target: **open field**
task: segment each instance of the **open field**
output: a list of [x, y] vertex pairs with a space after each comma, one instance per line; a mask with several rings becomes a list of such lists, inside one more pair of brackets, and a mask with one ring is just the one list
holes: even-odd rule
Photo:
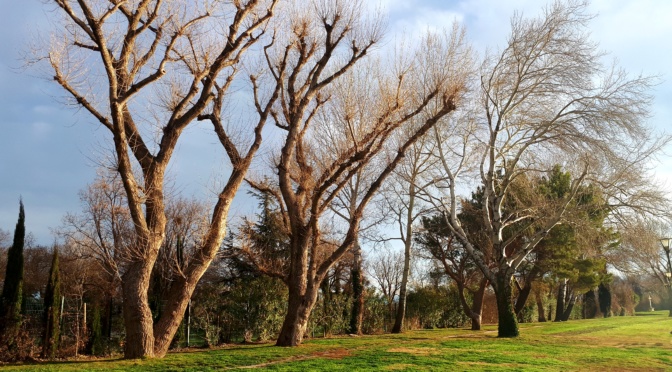
[[389, 335], [316, 339], [306, 341], [303, 346], [296, 348], [278, 348], [271, 344], [251, 345], [234, 345], [214, 350], [195, 350], [171, 353], [162, 360], [127, 361], [117, 359], [89, 360], [6, 366], [2, 370], [86, 371], [95, 370], [183, 371], [238, 370], [260, 369], [285, 371], [328, 370], [542, 370], [606, 370], [630, 371], [672, 370], [672, 318], [667, 317], [667, 310], [651, 313], [641, 313], [637, 316], [587, 320], [576, 320], [564, 323], [541, 323], [521, 324], [521, 337], [514, 339], [496, 339], [496, 326], [486, 326], [484, 331], [476, 332], [464, 329], [451, 329], [410, 331], [401, 335]]

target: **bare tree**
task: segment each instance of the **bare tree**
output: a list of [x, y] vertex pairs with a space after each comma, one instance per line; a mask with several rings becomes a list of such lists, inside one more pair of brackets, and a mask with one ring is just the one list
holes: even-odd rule
[[[64, 24], [51, 39], [51, 48], [46, 58], [51, 67], [54, 81], [67, 92], [73, 105], [90, 113], [109, 132], [115, 155], [114, 164], [121, 178], [134, 229], [133, 249], [136, 253], [130, 259], [122, 280], [126, 335], [125, 358], [163, 357], [180, 323], [189, 299], [198, 281], [214, 257], [225, 235], [226, 218], [232, 201], [261, 142], [261, 132], [276, 96], [273, 91], [265, 100], [257, 94], [256, 75], [250, 76], [256, 116], [249, 133], [238, 133], [245, 143], [236, 144], [223, 124], [222, 111], [224, 96], [234, 82], [244, 54], [262, 37], [277, 0], [256, 0], [225, 2], [202, 1], [185, 3], [157, 0], [111, 1], [86, 1], [52, 0]], [[208, 231], [181, 278], [175, 282], [166, 300], [167, 308], [157, 323], [153, 324], [147, 293], [152, 269], [161, 249], [166, 232], [165, 174], [179, 138], [185, 128], [199, 119], [209, 120], [234, 168], [218, 195], [209, 220]]]
[[[290, 269], [287, 281], [289, 289], [288, 311], [277, 342], [278, 346], [295, 346], [302, 342], [310, 313], [315, 303], [320, 284], [329, 270], [357, 241], [358, 226], [364, 210], [383, 182], [402, 160], [406, 151], [442, 117], [453, 111], [459, 102], [465, 86], [466, 74], [462, 64], [468, 61], [462, 33], [458, 28], [448, 35], [427, 37], [416, 54], [406, 55], [388, 75], [383, 73], [387, 67], [382, 65], [372, 72], [352, 69], [380, 40], [382, 33], [380, 21], [365, 22], [360, 2], [322, 1], [294, 16], [288, 27], [289, 41], [269, 61], [269, 67], [286, 66], [286, 75], [275, 73], [278, 85], [282, 86], [278, 108], [279, 112], [274, 114], [276, 126], [285, 132], [279, 155], [275, 160], [276, 182], [265, 184], [251, 181], [252, 187], [275, 196], [282, 206], [290, 235]], [[375, 160], [383, 164], [364, 190], [345, 232], [338, 239], [323, 236], [325, 219], [335, 198], [362, 168]], [[397, 146], [389, 147], [391, 135], [401, 130], [408, 136]], [[335, 250], [325, 255], [318, 253], [325, 241], [337, 242]], [[370, 90], [372, 94], [368, 100], [360, 100], [362, 90]], [[421, 113], [425, 119], [420, 123], [410, 121]]]
[[406, 309], [407, 290], [410, 274], [414, 229], [421, 215], [427, 212], [427, 208], [423, 204], [423, 200], [417, 196], [424, 192], [425, 188], [432, 184], [432, 180], [424, 177], [433, 166], [436, 158], [429, 155], [432, 151], [431, 142], [424, 137], [413, 144], [407, 152], [404, 160], [397, 168], [387, 184], [383, 188], [382, 194], [399, 233], [396, 238], [403, 243], [404, 249], [403, 273], [399, 291], [399, 300], [394, 324], [391, 330], [392, 333], [402, 333]]
[[394, 312], [395, 298], [399, 292], [403, 271], [403, 256], [402, 252], [394, 252], [388, 247], [386, 247], [371, 260], [367, 271], [381, 291], [387, 302], [389, 315], [390, 317], [389, 321], [394, 323]]
[[[604, 67], [595, 44], [588, 41], [585, 28], [591, 17], [585, 14], [586, 2], [570, 0], [549, 5], [539, 18], [527, 19], [515, 14], [507, 46], [498, 54], [487, 57], [481, 70], [478, 127], [473, 136], [480, 145], [473, 150], [479, 159], [476, 176], [483, 190], [482, 219], [493, 254], [488, 257], [469, 237], [458, 218], [459, 208], [457, 181], [464, 169], [464, 152], [452, 153], [453, 148], [444, 146], [441, 133], [437, 131], [438, 154], [442, 161], [441, 174], [442, 180], [433, 199], [445, 214], [449, 226], [490, 282], [497, 296], [500, 337], [516, 337], [519, 333], [512, 302], [512, 278], [518, 267], [555, 225], [563, 223], [566, 211], [582, 184], [589, 180], [600, 180], [616, 186], [624, 175], [643, 166], [668, 138], [654, 139], [645, 124], [650, 102], [649, 90], [653, 82], [650, 78], [629, 76], [615, 67]], [[519, 203], [524, 208], [511, 208], [511, 185], [522, 177], [541, 176], [557, 158], [564, 160], [575, 177], [566, 195], [554, 201], [544, 200], [537, 204]], [[521, 242], [520, 237], [528, 228], [534, 231]]]

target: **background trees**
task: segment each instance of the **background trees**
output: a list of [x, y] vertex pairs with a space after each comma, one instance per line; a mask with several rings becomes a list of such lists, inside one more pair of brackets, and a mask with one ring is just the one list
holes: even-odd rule
[[[509, 337], [519, 335], [512, 302], [512, 276], [528, 256], [556, 225], [563, 223], [567, 208], [576, 197], [582, 185], [593, 176], [597, 179], [615, 177], [611, 184], [628, 170], [636, 169], [635, 164], [643, 164], [668, 138], [653, 139], [644, 123], [650, 99], [647, 93], [653, 80], [643, 77], [630, 77], [618, 68], [605, 66], [600, 61], [602, 55], [586, 37], [586, 22], [591, 17], [585, 14], [585, 2], [554, 2], [548, 6], [541, 17], [532, 20], [515, 15], [507, 45], [501, 52], [487, 57], [481, 69], [479, 107], [476, 112], [479, 129], [472, 138], [480, 144], [475, 150], [479, 161], [477, 177], [483, 188], [482, 218], [493, 252], [490, 258], [472, 243], [458, 218], [459, 202], [456, 188], [457, 174], [463, 155], [450, 157], [449, 148], [440, 147], [443, 181], [434, 200], [443, 209], [450, 227], [491, 283], [498, 299], [500, 336]], [[550, 168], [548, 161], [557, 157], [563, 158], [574, 177], [565, 196], [559, 199], [546, 201], [529, 208], [527, 203], [518, 203], [513, 209], [511, 186], [522, 178], [541, 174]], [[534, 231], [521, 243], [520, 236], [530, 229]]]

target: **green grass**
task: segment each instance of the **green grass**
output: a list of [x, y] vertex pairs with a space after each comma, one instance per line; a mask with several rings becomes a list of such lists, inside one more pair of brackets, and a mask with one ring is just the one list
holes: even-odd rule
[[410, 331], [400, 335], [344, 337], [308, 340], [299, 348], [280, 348], [270, 345], [236, 345], [214, 350], [199, 350], [171, 353], [162, 359], [130, 361], [116, 359], [75, 361], [3, 366], [2, 370], [85, 371], [97, 370], [116, 371], [199, 371], [260, 369], [282, 371], [328, 370], [333, 371], [386, 370], [460, 370], [608, 370], [631, 371], [672, 370], [672, 318], [667, 317], [667, 311], [640, 314], [646, 316], [616, 317], [604, 319], [578, 320], [562, 323], [541, 323], [521, 324], [521, 337], [514, 339], [497, 339], [495, 326], [487, 326], [480, 332], [458, 329]]

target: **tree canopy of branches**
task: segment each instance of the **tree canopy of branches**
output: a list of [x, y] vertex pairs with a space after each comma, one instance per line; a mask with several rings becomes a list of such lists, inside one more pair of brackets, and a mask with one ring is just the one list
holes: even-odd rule
[[[383, 182], [403, 159], [405, 151], [443, 117], [456, 108], [465, 89], [469, 62], [469, 52], [460, 29], [456, 27], [451, 33], [427, 36], [414, 53], [406, 54], [393, 66], [378, 65], [365, 69], [352, 68], [380, 41], [383, 27], [377, 18], [367, 22], [359, 2], [324, 1], [293, 15], [282, 33], [288, 35], [288, 42], [269, 53], [269, 65], [281, 91], [279, 101], [273, 114], [278, 128], [284, 132], [284, 138], [274, 162], [276, 181], [269, 183], [250, 181], [252, 187], [275, 196], [284, 214], [284, 222], [290, 233], [290, 264], [288, 276], [289, 302], [287, 314], [276, 345], [291, 346], [301, 344], [311, 310], [315, 303], [320, 284], [329, 270], [356, 242], [359, 222], [364, 210]], [[359, 171], [374, 160], [384, 164], [372, 177], [371, 183], [363, 190], [345, 230], [338, 239], [324, 236], [324, 223], [330, 207], [336, 197]], [[389, 139], [397, 132], [406, 133], [403, 140], [391, 148]], [[284, 74], [275, 66], [284, 66]], [[422, 117], [419, 123], [410, 119]]]
[[[249, 95], [256, 109], [250, 131], [235, 138], [248, 137], [238, 144], [223, 123], [228, 114], [222, 110], [224, 97], [235, 80], [245, 53], [263, 37], [277, 0], [258, 0], [223, 2], [197, 1], [190, 4], [159, 0], [113, 1], [109, 2], [52, 0], [64, 25], [51, 40], [51, 47], [46, 58], [51, 67], [53, 80], [67, 92], [73, 105], [86, 111], [109, 132], [108, 142], [114, 150], [114, 167], [121, 177], [133, 226], [133, 253], [122, 279], [126, 335], [125, 358], [161, 356], [165, 354], [178, 327], [195, 286], [214, 257], [224, 237], [226, 220], [231, 203], [261, 142], [261, 133], [277, 95], [272, 92], [265, 98], [257, 95], [256, 76], [248, 76], [253, 89]], [[166, 300], [167, 306], [161, 318], [154, 325], [147, 295], [152, 269], [161, 249], [166, 232], [165, 174], [181, 134], [198, 119], [210, 122], [232, 165], [232, 172], [217, 196], [205, 237], [180, 276], [176, 279]]]

